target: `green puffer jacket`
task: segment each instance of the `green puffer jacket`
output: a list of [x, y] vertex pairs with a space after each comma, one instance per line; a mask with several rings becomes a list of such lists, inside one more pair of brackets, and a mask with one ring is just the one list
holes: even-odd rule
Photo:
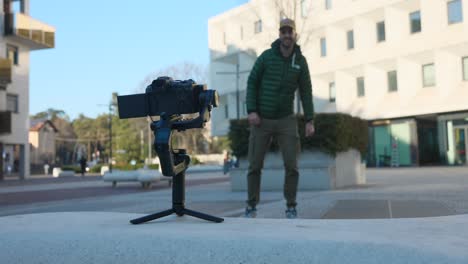
[[298, 87], [306, 120], [312, 120], [314, 116], [314, 110], [312, 98], [312, 89], [309, 71], [306, 59], [302, 54], [299, 46], [295, 45], [294, 53], [288, 58], [284, 58], [280, 51], [280, 41], [279, 39], [272, 43], [271, 48], [263, 52], [256, 61], [249, 76], [248, 80], [246, 101], [248, 113], [257, 112], [262, 118], [273, 119], [277, 119], [285, 117], [294, 113], [293, 108], [295, 92]]

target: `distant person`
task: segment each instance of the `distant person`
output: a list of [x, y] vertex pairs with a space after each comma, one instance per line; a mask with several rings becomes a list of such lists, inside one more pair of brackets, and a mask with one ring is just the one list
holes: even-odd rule
[[49, 174], [49, 169], [50, 167], [48, 163], [46, 162], [44, 165], [44, 174], [47, 175]]
[[86, 169], [87, 163], [87, 161], [85, 157], [83, 155], [80, 160], [81, 172], [82, 177], [84, 177]]
[[229, 152], [226, 152], [224, 159], [223, 168], [224, 175], [225, 173], [226, 175], [229, 171], [231, 166], [231, 160]]
[[261, 173], [263, 166], [265, 154], [268, 149], [272, 137], [276, 136], [281, 150], [285, 169], [284, 196], [286, 203], [286, 209], [285, 214], [287, 218], [297, 218], [296, 199], [299, 175], [297, 162], [299, 149], [299, 137], [296, 118], [293, 109], [296, 90], [299, 91], [306, 121], [305, 128], [305, 136], [310, 138], [314, 133], [314, 112], [312, 96], [312, 87], [308, 65], [306, 59], [303, 55], [300, 48], [296, 43], [297, 38], [295, 22], [287, 18], [280, 21], [279, 30], [279, 38], [271, 44], [271, 48], [263, 52], [255, 62], [248, 79], [246, 100], [250, 132], [248, 152], [249, 165], [247, 178], [248, 186], [248, 193], [247, 206], [245, 212], [245, 217], [256, 217], [256, 206], [260, 200], [260, 193]]
[[10, 175], [11, 173], [10, 155], [11, 154], [7, 153], [6, 152], [5, 157], [4, 161], [5, 159], [6, 169], [7, 175]]

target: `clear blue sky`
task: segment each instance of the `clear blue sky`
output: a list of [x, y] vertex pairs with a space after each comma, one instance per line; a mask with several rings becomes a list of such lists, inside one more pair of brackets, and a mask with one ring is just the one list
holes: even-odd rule
[[246, 0], [173, 0], [165, 1], [143, 0], [138, 1], [108, 0], [101, 1], [89, 0], [70, 1], [48, 0], [30, 0], [30, 16], [56, 28], [56, 48], [31, 52], [30, 73], [30, 113], [33, 114], [51, 108], [64, 110], [73, 120], [81, 113], [90, 117], [106, 112], [108, 108], [97, 105], [109, 103], [113, 91], [123, 94], [133, 93], [148, 74], [185, 61], [207, 65], [209, 60], [208, 39], [208, 19], [216, 15], [247, 2]]

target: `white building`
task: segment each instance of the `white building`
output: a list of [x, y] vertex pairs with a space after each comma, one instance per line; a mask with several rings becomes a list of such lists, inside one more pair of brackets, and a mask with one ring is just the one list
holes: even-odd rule
[[[221, 108], [214, 111], [213, 135], [226, 134], [229, 125], [226, 118], [235, 118], [235, 80], [233, 76], [215, 74], [221, 71], [235, 71], [235, 65], [239, 62], [241, 70], [250, 70], [255, 58], [274, 41], [278, 34], [278, 24], [281, 16], [288, 16], [295, 19], [300, 35], [299, 43], [308, 61], [312, 78], [315, 112], [344, 112], [369, 120], [370, 143], [367, 161], [370, 166], [391, 162], [397, 165], [467, 164], [468, 126], [468, 0], [300, 0], [296, 1], [252, 0], [245, 4], [209, 20], [209, 46], [211, 53], [211, 87], [218, 90], [221, 95]], [[247, 74], [240, 74], [240, 103], [244, 106]], [[242, 54], [252, 54], [253, 58], [248, 58]], [[241, 117], [245, 117], [246, 112], [241, 112]]]
[[29, 175], [30, 156], [28, 136], [29, 128], [29, 52], [36, 50], [54, 48], [55, 42], [55, 28], [29, 17], [29, 0], [2, 0], [0, 4], [0, 18], [3, 26], [1, 30], [2, 34], [0, 38], [0, 180], [9, 175], [15, 175], [23, 179]]

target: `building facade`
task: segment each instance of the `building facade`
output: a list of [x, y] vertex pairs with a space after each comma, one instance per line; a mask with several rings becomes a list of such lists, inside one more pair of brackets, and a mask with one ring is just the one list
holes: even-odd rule
[[[368, 120], [370, 127], [369, 153], [366, 159], [369, 166], [405, 166], [443, 164], [467, 164], [468, 132], [468, 22], [468, 0], [307, 0], [285, 1], [252, 0], [245, 4], [211, 19], [209, 23], [209, 42], [211, 54], [211, 86], [221, 92], [221, 108], [214, 111], [213, 134], [225, 134], [229, 126], [224, 119], [236, 117], [231, 113], [235, 108], [235, 79], [231, 76], [216, 74], [227, 69], [236, 72], [226, 59], [248, 53], [255, 58], [277, 38], [278, 32], [277, 26], [281, 17], [287, 16], [295, 19], [300, 37], [298, 41], [304, 54], [307, 58], [311, 72], [315, 107], [317, 112], [343, 112]], [[240, 74], [240, 84], [241, 104], [244, 105], [247, 74]], [[242, 70], [251, 69], [254, 59], [237, 62]]]
[[55, 143], [56, 137], [58, 131], [54, 124], [49, 120], [30, 120], [29, 136], [30, 156], [30, 165], [36, 165], [53, 164], [56, 159], [56, 147]]
[[48, 25], [29, 16], [29, 0], [1, 0], [0, 5], [0, 18], [2, 22], [0, 41], [0, 180], [7, 176], [16, 176], [23, 179], [29, 175], [30, 167], [30, 154], [28, 137], [29, 131], [29, 55], [30, 51], [54, 48], [55, 44], [55, 29]]

